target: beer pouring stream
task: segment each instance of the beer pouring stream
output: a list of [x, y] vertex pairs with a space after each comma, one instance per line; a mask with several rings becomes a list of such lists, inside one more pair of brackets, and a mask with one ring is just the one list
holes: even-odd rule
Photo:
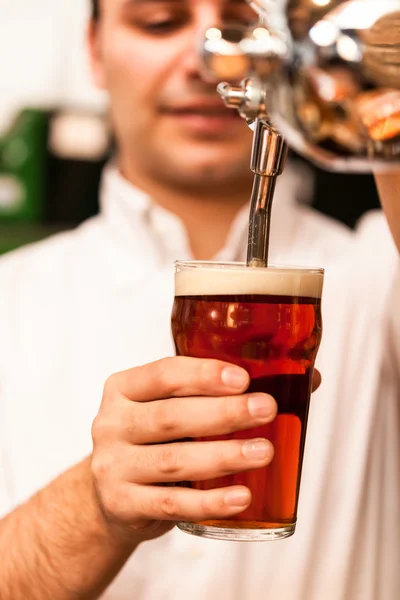
[[216, 82], [226, 80], [231, 83], [220, 83], [217, 90], [227, 106], [238, 110], [254, 133], [251, 166], [254, 177], [250, 211], [247, 264], [251, 267], [268, 267], [269, 234], [271, 223], [271, 211], [277, 177], [284, 171], [288, 145], [323, 169], [347, 173], [366, 173], [399, 169], [400, 159], [400, 0], [253, 0], [246, 0], [255, 10], [255, 23], [249, 27], [232, 24], [210, 28], [201, 49], [205, 70]]

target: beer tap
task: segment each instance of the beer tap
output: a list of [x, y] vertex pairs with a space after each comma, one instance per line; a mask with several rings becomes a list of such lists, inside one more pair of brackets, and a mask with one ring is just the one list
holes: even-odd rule
[[223, 83], [218, 86], [218, 90], [226, 105], [230, 107], [237, 107], [240, 101], [239, 111], [254, 132], [253, 145], [250, 168], [254, 174], [254, 180], [250, 206], [250, 217], [247, 256], [247, 265], [253, 267], [266, 267], [268, 263], [269, 241], [272, 205], [277, 177], [283, 173], [287, 155], [287, 146], [283, 137], [270, 123], [266, 112], [264, 99], [265, 91], [258, 80], [246, 80], [242, 87], [231, 86]]
[[251, 166], [254, 178], [250, 209], [247, 265], [254, 267], [268, 267], [269, 235], [272, 205], [277, 177], [284, 171], [288, 145], [324, 169], [346, 172], [367, 172], [399, 168], [400, 157], [400, 0], [247, 0], [259, 16], [260, 22], [251, 27], [230, 25], [211, 28], [207, 31], [202, 53], [207, 72], [217, 80], [241, 81], [240, 86], [221, 82], [217, 88], [226, 106], [237, 109], [254, 133]]
[[219, 29], [213, 28], [206, 33], [203, 57], [208, 70], [216, 79], [228, 76], [248, 75], [239, 86], [226, 83], [219, 83], [217, 90], [227, 107], [237, 109], [254, 133], [250, 168], [254, 175], [253, 189], [251, 198], [247, 255], [247, 265], [251, 267], [266, 267], [268, 263], [271, 211], [277, 177], [282, 174], [286, 161], [288, 148], [282, 135], [270, 122], [267, 107], [267, 91], [268, 85], [259, 75], [271, 75], [287, 54], [287, 48], [283, 40], [272, 36], [266, 27], [261, 25], [250, 31], [243, 28], [231, 26]]

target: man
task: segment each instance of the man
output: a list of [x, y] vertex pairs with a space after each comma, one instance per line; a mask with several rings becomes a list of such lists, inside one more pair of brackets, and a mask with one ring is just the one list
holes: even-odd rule
[[254, 18], [246, 4], [231, 0], [179, 0], [172, 2], [102, 0], [97, 20], [91, 23], [89, 44], [95, 81], [110, 93], [111, 116], [120, 152], [104, 175], [101, 214], [76, 230], [4, 257], [0, 266], [0, 513], [0, 582], [1, 600], [146, 599], [303, 600], [393, 600], [399, 588], [399, 442], [396, 367], [386, 346], [392, 294], [398, 259], [381, 215], [368, 216], [356, 235], [294, 202], [299, 181], [288, 172], [282, 177], [275, 201], [271, 251], [274, 262], [322, 265], [327, 268], [324, 302], [325, 331], [318, 364], [325, 378], [310, 415], [297, 533], [291, 539], [271, 544], [235, 544], [198, 539], [171, 528], [178, 519], [198, 520], [239, 514], [250, 502], [247, 489], [239, 486], [205, 493], [156, 484], [262, 467], [272, 460], [273, 450], [267, 439], [240, 445], [224, 442], [216, 446], [173, 443], [176, 439], [243, 429], [275, 418], [277, 404], [268, 396], [246, 396], [248, 375], [242, 370], [219, 362], [173, 358], [168, 319], [173, 296], [172, 260], [190, 258], [242, 259], [246, 244], [247, 208], [252, 179], [248, 169], [251, 136], [240, 119], [220, 106], [212, 83], [204, 80], [196, 47], [204, 29], [221, 20], [246, 20]]

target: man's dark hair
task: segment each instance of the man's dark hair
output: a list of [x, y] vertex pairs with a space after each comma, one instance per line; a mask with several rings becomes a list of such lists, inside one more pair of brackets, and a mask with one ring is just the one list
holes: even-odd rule
[[99, 0], [91, 0], [92, 12], [92, 17], [94, 20], [98, 20], [100, 15], [100, 13]]

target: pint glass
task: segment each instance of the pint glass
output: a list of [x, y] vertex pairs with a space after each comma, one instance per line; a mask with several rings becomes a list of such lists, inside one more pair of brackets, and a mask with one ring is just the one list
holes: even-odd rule
[[249, 372], [251, 382], [247, 392], [264, 392], [272, 395], [278, 403], [278, 414], [273, 423], [224, 436], [200, 438], [205, 441], [212, 440], [267, 438], [274, 446], [274, 458], [267, 467], [206, 481], [190, 481], [182, 484], [198, 490], [206, 490], [239, 484], [248, 487], [252, 494], [251, 504], [245, 511], [227, 520], [215, 520], [197, 523], [179, 522], [178, 526], [181, 530], [204, 537], [229, 540], [269, 540], [285, 538], [293, 534], [295, 530], [301, 471], [314, 364], [322, 334], [321, 301], [324, 273], [322, 269], [287, 267], [251, 268], [242, 263], [192, 262], [175, 262], [175, 299], [172, 314], [172, 330], [177, 355], [193, 357], [218, 359], [239, 365]]

